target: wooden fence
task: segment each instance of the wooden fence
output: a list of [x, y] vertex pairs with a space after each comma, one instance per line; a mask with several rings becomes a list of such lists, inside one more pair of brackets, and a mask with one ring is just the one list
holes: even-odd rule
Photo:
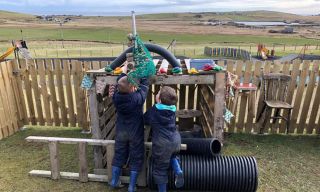
[[[98, 69], [103, 67], [109, 62], [105, 61], [87, 61], [51, 59], [38, 59], [34, 60], [8, 61], [0, 63], [0, 139], [13, 134], [21, 127], [29, 124], [36, 125], [59, 126], [77, 126], [81, 127], [85, 130], [89, 130], [89, 111], [87, 93], [79, 87], [84, 73], [87, 69]], [[320, 134], [320, 113], [319, 109], [320, 101], [320, 91], [319, 80], [320, 76], [319, 65], [319, 61], [296, 61], [293, 63], [283, 63], [259, 62], [227, 61], [226, 66], [227, 70], [238, 75], [241, 82], [246, 83], [255, 83], [258, 87], [258, 91], [255, 93], [257, 98], [254, 107], [260, 112], [261, 98], [259, 100], [261, 73], [280, 72], [291, 75], [293, 80], [291, 82], [287, 99], [288, 102], [294, 105], [292, 116], [290, 131], [291, 133]], [[242, 94], [237, 105], [236, 116], [226, 128], [227, 132], [250, 132], [255, 129], [255, 115], [249, 112], [248, 104], [252, 97], [247, 94]], [[269, 131], [273, 133], [284, 133], [285, 129], [284, 123], [280, 121], [275, 124], [270, 125]], [[182, 102], [188, 103], [188, 96], [187, 100]]]
[[205, 47], [204, 50], [204, 55], [212, 57], [227, 57], [236, 58], [244, 60], [251, 60], [251, 56], [250, 52], [247, 51], [242, 49], [232, 48], [217, 48]]

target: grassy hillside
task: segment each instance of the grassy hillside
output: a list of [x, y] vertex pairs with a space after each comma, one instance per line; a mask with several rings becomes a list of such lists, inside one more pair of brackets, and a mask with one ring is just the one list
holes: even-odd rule
[[35, 16], [28, 14], [13, 12], [6, 11], [2, 10], [0, 10], [0, 19], [9, 19], [13, 20], [16, 19], [30, 19], [35, 18]]

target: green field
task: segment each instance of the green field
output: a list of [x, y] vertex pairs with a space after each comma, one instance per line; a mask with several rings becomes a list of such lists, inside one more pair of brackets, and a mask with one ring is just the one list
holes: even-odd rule
[[[210, 44], [211, 43], [253, 43], [276, 44], [302, 45], [307, 44], [315, 45], [320, 44], [320, 40], [309, 39], [297, 37], [272, 37], [248, 35], [207, 35], [189, 34], [171, 33], [151, 31], [144, 31], [139, 33], [144, 41], [152, 40], [158, 43], [168, 43], [175, 39], [180, 43]], [[126, 36], [130, 31], [121, 30], [112, 28], [64, 28], [63, 31], [64, 40], [94, 41], [120, 43], [126, 41]], [[56, 40], [61, 39], [60, 28], [23, 28], [23, 35], [25, 39], [30, 41], [35, 40]], [[21, 39], [20, 28], [0, 28], [0, 41], [8, 41], [17, 39]]]
[[[295, 136], [273, 135], [263, 136], [240, 134], [232, 134], [227, 136], [223, 151], [223, 155], [254, 156], [257, 160], [259, 172], [259, 186], [258, 191], [285, 191], [314, 192], [318, 191], [320, 184], [320, 168], [319, 164], [320, 158], [320, 143], [319, 136]], [[41, 169], [50, 170], [48, 148], [47, 144], [39, 143], [27, 143], [24, 139], [29, 135], [42, 136], [75, 137], [81, 138], [90, 137], [90, 135], [82, 135], [79, 128], [72, 128], [54, 127], [50, 128], [36, 127], [31, 127], [26, 130], [19, 132], [11, 137], [1, 140], [0, 145], [0, 191], [6, 192], [9, 191], [30, 192], [51, 191], [71, 192], [76, 191], [80, 192], [91, 191], [110, 191], [106, 184], [90, 182], [88, 183], [80, 183], [76, 181], [65, 180], [53, 181], [49, 179], [32, 177], [28, 176], [28, 172], [33, 169]], [[74, 172], [78, 172], [78, 163], [76, 146], [60, 144], [61, 170]], [[90, 172], [92, 172], [92, 148], [89, 146], [88, 153]], [[118, 191], [126, 191], [125, 189]]]

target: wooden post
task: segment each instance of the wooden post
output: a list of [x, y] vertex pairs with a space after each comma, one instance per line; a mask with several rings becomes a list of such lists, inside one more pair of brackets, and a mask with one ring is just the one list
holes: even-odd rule
[[[223, 114], [224, 116], [225, 100], [225, 77], [226, 79], [224, 71], [219, 73], [216, 73], [215, 84], [215, 93], [216, 93], [215, 97], [214, 110], [215, 108], [214, 115], [214, 123], [213, 128], [214, 132], [213, 133], [214, 137], [218, 139], [219, 141], [223, 142], [224, 123]], [[223, 65], [223, 61], [222, 61], [218, 63], [220, 64], [218, 65]]]
[[79, 181], [82, 182], [88, 182], [88, 172], [87, 155], [87, 151], [86, 146], [87, 148], [87, 143], [85, 142], [80, 142], [78, 146], [79, 158]]
[[284, 52], [286, 49], [286, 45], [284, 43]]
[[58, 142], [56, 141], [49, 141], [49, 152], [50, 156], [51, 170], [51, 178], [54, 180], [60, 179], [60, 164], [59, 159]]
[[107, 170], [108, 180], [109, 184], [111, 182], [112, 174], [112, 163], [114, 155], [114, 144], [111, 144], [107, 145]]
[[[88, 92], [89, 92], [89, 105], [91, 122], [92, 136], [95, 139], [102, 139], [101, 128], [100, 130], [99, 122], [98, 105], [98, 101], [97, 101], [95, 88], [91, 88]], [[103, 168], [102, 159], [103, 158], [102, 153], [102, 148], [99, 146], [94, 146], [93, 150], [94, 150], [94, 164], [95, 169], [101, 169]]]

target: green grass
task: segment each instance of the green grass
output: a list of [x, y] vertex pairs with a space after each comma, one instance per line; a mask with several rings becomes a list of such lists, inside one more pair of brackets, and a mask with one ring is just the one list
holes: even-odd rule
[[[288, 136], [278, 135], [260, 136], [240, 134], [233, 134], [226, 137], [226, 142], [223, 151], [224, 155], [255, 156], [258, 162], [259, 174], [259, 191], [317, 191], [320, 184], [320, 169], [319, 165], [320, 157], [320, 140], [319, 136]], [[105, 184], [92, 182], [86, 183], [80, 183], [76, 181], [64, 180], [54, 181], [49, 179], [33, 177], [28, 176], [28, 172], [33, 169], [39, 169], [50, 170], [48, 148], [47, 144], [37, 143], [27, 143], [24, 139], [29, 135], [44, 136], [75, 137], [85, 138], [90, 136], [80, 134], [81, 129], [75, 128], [63, 128], [55, 127], [51, 128], [31, 127], [8, 138], [0, 141], [0, 191], [38, 192], [39, 191], [76, 191], [80, 192], [91, 191], [110, 191]], [[78, 171], [78, 164], [76, 146], [68, 145], [60, 145], [61, 171]], [[90, 147], [88, 153], [89, 154], [90, 172], [92, 172], [92, 148]], [[145, 189], [141, 191], [149, 191]], [[125, 189], [120, 191], [126, 191]]]
[[[152, 40], [157, 43], [170, 43], [174, 38], [180, 43], [193, 43], [195, 44], [204, 43], [208, 44], [213, 43], [253, 43], [276, 44], [301, 45], [308, 44], [315, 45], [320, 44], [320, 40], [309, 39], [298, 37], [275, 37], [265, 36], [243, 35], [203, 35], [191, 34], [171, 33], [152, 31], [143, 31], [139, 33], [144, 41]], [[99, 41], [103, 42], [110, 41], [114, 43], [126, 42], [126, 34], [130, 32], [125, 30], [110, 28], [81, 28], [77, 29], [73, 28], [63, 28], [64, 40], [95, 41]], [[61, 39], [61, 36], [59, 28], [24, 28], [23, 31], [24, 38], [30, 41], [37, 40], [56, 40]], [[11, 28], [8, 27], [4, 28], [0, 28], [0, 41], [8, 41], [22, 38], [21, 37], [20, 30], [19, 28]]]

